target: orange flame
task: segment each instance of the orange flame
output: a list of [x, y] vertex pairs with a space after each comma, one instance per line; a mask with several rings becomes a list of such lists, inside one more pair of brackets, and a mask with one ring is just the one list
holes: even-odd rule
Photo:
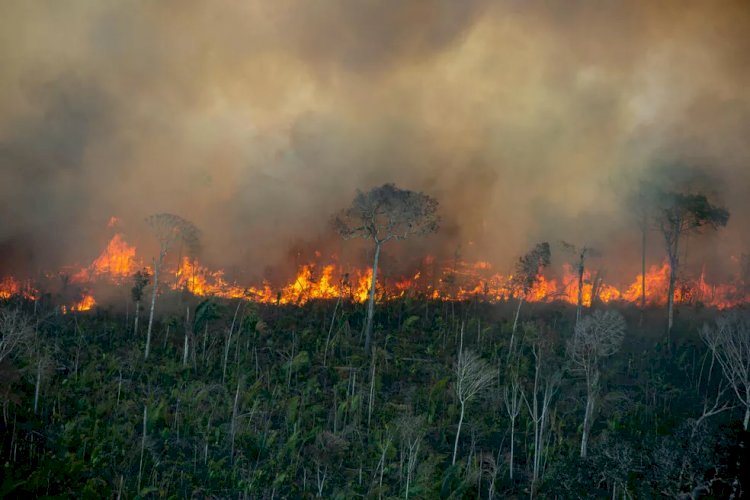
[[[277, 287], [265, 281], [256, 285], [244, 286], [228, 281], [221, 270], [214, 271], [200, 264], [197, 260], [184, 257], [173, 271], [168, 270], [162, 275], [175, 277], [165, 281], [172, 290], [185, 290], [194, 295], [248, 300], [272, 304], [303, 304], [311, 300], [344, 298], [363, 303], [369, 298], [372, 268], [365, 268], [346, 271], [337, 263], [323, 263], [321, 252], [315, 252], [315, 261], [300, 266], [294, 278]], [[455, 259], [441, 265], [433, 256], [425, 256], [418, 270], [408, 277], [378, 280], [376, 294], [378, 300], [389, 300], [413, 294], [438, 300], [463, 300], [478, 299], [491, 302], [504, 301], [518, 296], [519, 292], [513, 284], [513, 275], [493, 272], [492, 264], [482, 261], [471, 262]], [[113, 236], [102, 253], [88, 266], [73, 275], [72, 282], [86, 285], [96, 281], [125, 282], [143, 265], [136, 255], [136, 249], [125, 241], [121, 233]], [[750, 302], [750, 290], [742, 283], [714, 285], [706, 281], [704, 272], [696, 279], [681, 279], [676, 287], [675, 301], [687, 303], [701, 302], [707, 305], [722, 308]], [[639, 304], [642, 290], [641, 275], [637, 276], [628, 286], [621, 288], [603, 282], [600, 276], [587, 271], [583, 274], [582, 303], [588, 307], [594, 302], [608, 303], [618, 301]], [[559, 278], [553, 278], [540, 274], [525, 299], [532, 302], [562, 301], [574, 304], [578, 301], [578, 275], [569, 265], [565, 265]], [[666, 302], [669, 280], [669, 264], [653, 265], [645, 275], [647, 304], [662, 305]], [[12, 277], [6, 277], [0, 283], [0, 300], [19, 295], [35, 300], [39, 293], [28, 284], [23, 286]], [[70, 308], [75, 311], [89, 310], [97, 303], [88, 292], [81, 301]]]
[[76, 283], [83, 283], [91, 281], [97, 278], [106, 277], [116, 282], [128, 278], [140, 267], [140, 263], [136, 260], [136, 251], [135, 247], [128, 245], [124, 240], [122, 234], [117, 233], [112, 238], [103, 252], [87, 267], [82, 269], [70, 279]]
[[97, 304], [94, 298], [91, 294], [87, 293], [80, 301], [74, 304], [71, 308], [72, 311], [82, 312], [83, 311], [87, 311], [93, 308]]
[[19, 295], [28, 300], [37, 300], [39, 296], [39, 292], [33, 288], [29, 281], [22, 285], [19, 281], [12, 277], [5, 277], [0, 283], [0, 300], [6, 300]]

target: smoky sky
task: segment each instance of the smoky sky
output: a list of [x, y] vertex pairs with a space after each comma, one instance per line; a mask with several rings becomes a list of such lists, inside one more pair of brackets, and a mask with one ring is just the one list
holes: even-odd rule
[[[253, 274], [286, 261], [293, 246], [308, 241], [351, 258], [356, 254], [329, 232], [330, 215], [350, 203], [355, 191], [388, 182], [434, 195], [441, 203], [442, 229], [438, 235], [406, 246], [412, 254], [463, 255], [506, 267], [537, 240], [584, 242], [599, 248], [609, 271], [638, 269], [639, 234], [624, 200], [641, 179], [653, 178], [707, 192], [731, 211], [730, 224], [718, 233], [694, 239], [694, 255], [721, 263], [748, 251], [750, 212], [750, 9], [745, 2], [647, 2], [386, 0], [274, 1], [10, 1], [0, 4], [0, 271], [49, 269], [95, 256], [113, 230], [106, 227], [110, 216], [118, 216], [128, 239], [147, 251], [151, 240], [143, 219], [154, 212], [174, 212], [194, 222], [203, 231], [203, 261]], [[662, 259], [658, 234], [652, 234], [652, 260]]]

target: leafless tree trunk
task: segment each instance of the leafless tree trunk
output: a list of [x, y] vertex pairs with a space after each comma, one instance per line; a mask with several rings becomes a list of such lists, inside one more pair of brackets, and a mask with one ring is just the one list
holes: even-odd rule
[[648, 220], [647, 212], [644, 211], [643, 217], [641, 223], [642, 238], [641, 245], [641, 266], [642, 270], [641, 277], [641, 284], [642, 290], [640, 303], [641, 307], [640, 318], [640, 325], [643, 325], [646, 303], [646, 256], [647, 242]]
[[576, 323], [580, 322], [583, 306], [583, 283], [585, 267], [584, 266], [584, 257], [582, 253], [581, 255], [578, 267], [578, 283], [577, 298], [576, 319]]
[[405, 498], [408, 499], [412, 479], [417, 466], [421, 443], [424, 436], [424, 428], [425, 422], [423, 416], [417, 416], [405, 415], [400, 417], [397, 424], [400, 432], [400, 441], [402, 458], [406, 460], [406, 481]]
[[156, 299], [158, 291], [158, 282], [160, 270], [164, 257], [166, 254], [166, 250], [161, 250], [158, 259], [155, 263], [154, 267], [153, 286], [150, 309], [145, 350], [144, 358], [148, 360], [150, 349], [150, 345], [152, 330]]
[[190, 320], [190, 312], [189, 305], [186, 309], [185, 332], [184, 340], [183, 357], [183, 366], [187, 366], [188, 362], [189, 354], [189, 337], [191, 333]]
[[374, 390], [376, 371], [376, 362], [377, 352], [375, 349], [371, 357], [370, 385], [369, 396], [368, 411], [367, 428], [370, 429], [371, 418], [374, 406], [375, 399], [374, 394]]
[[37, 368], [35, 388], [34, 399], [34, 414], [37, 414], [38, 408], [38, 404], [40, 391], [42, 372], [43, 358], [44, 357], [40, 356], [37, 362]]
[[367, 316], [365, 330], [365, 350], [368, 355], [370, 354], [370, 346], [372, 334], [375, 298], [376, 292], [377, 270], [378, 272], [379, 257], [382, 244], [378, 241], [376, 241], [370, 290], [368, 303]]
[[179, 240], [187, 246], [188, 251], [192, 251], [197, 248], [199, 240], [199, 230], [190, 222], [178, 216], [166, 212], [149, 216], [146, 220], [155, 232], [159, 242], [159, 254], [154, 264], [153, 286], [144, 358], [148, 359], [149, 354], [155, 306], [159, 283], [159, 274], [165, 258], [172, 245]]
[[729, 383], [737, 398], [745, 408], [743, 427], [747, 431], [750, 424], [750, 315], [737, 313], [730, 313], [717, 319], [715, 328], [705, 324], [701, 332], [701, 336], [722, 368], [722, 372]]
[[704, 227], [716, 228], [726, 226], [729, 218], [729, 212], [722, 207], [711, 205], [704, 195], [697, 194], [665, 193], [661, 195], [664, 204], [657, 219], [658, 225], [663, 235], [670, 267], [668, 298], [668, 313], [667, 340], [670, 341], [671, 330], [673, 325], [673, 317], [675, 286], [679, 268], [679, 244], [682, 234], [688, 235], [699, 231]]
[[143, 470], [143, 463], [145, 447], [147, 432], [147, 405], [144, 405], [143, 422], [143, 427], [141, 448], [140, 455], [139, 468], [137, 484], [138, 491], [142, 490], [141, 489], [141, 482]]
[[511, 423], [510, 430], [510, 451], [509, 474], [510, 480], [513, 481], [514, 469], [514, 462], [515, 426], [517, 418], [520, 412], [521, 405], [520, 390], [520, 382], [518, 376], [517, 368], [513, 368], [510, 377], [510, 387], [506, 386], [503, 389], [503, 398], [507, 414]]
[[509, 352], [508, 357], [514, 350], [514, 346], [515, 334], [517, 330], [517, 327], [520, 314], [521, 307], [524, 301], [524, 297], [520, 295], [518, 305], [516, 311], [512, 329], [511, 342], [510, 340]]
[[140, 301], [136, 301], [136, 304], [134, 316], [134, 337], [137, 336], [138, 330], [139, 319], [140, 311]]
[[465, 408], [466, 404], [491, 383], [494, 377], [494, 374], [485, 361], [471, 351], [462, 351], [459, 356], [456, 366], [456, 376], [455, 391], [460, 404], [460, 416], [453, 451], [452, 464], [455, 464], [457, 456], [457, 449], [463, 421], [465, 414]]
[[605, 357], [610, 356], [619, 350], [625, 331], [625, 321], [620, 313], [613, 311], [596, 311], [591, 315], [581, 319], [575, 327], [574, 334], [568, 345], [568, 353], [576, 371], [583, 372], [586, 384], [586, 401], [580, 451], [581, 458], [587, 457], [587, 450], [590, 433], [600, 389], [600, 360]]
[[667, 327], [668, 341], [669, 339], [673, 325], [675, 292], [679, 262], [678, 246], [679, 238], [679, 232], [674, 235], [673, 245], [668, 247], [669, 268], [668, 303], [668, 323]]
[[587, 395], [582, 435], [580, 447], [580, 455], [583, 459], [587, 456], [587, 452], [589, 437], [594, 416], [595, 405], [598, 398], [599, 386], [599, 373], [598, 370], [593, 373], [586, 373]]
[[531, 496], [534, 496], [540, 480], [546, 447], [546, 427], [549, 417], [551, 402], [558, 388], [560, 377], [558, 372], [546, 377], [542, 377], [542, 348], [538, 345], [533, 345], [532, 352], [535, 362], [534, 382], [529, 401], [524, 391], [522, 395], [533, 424], [534, 432], [534, 440], [532, 464], [532, 475]]
[[227, 337], [224, 353], [223, 361], [222, 376], [222, 383], [224, 383], [226, 376], [227, 367], [229, 352], [231, 344], [231, 341], [236, 320], [242, 302], [240, 301], [237, 306], [233, 318]]
[[372, 329], [376, 283], [381, 245], [391, 240], [404, 240], [411, 236], [428, 234], [437, 231], [439, 220], [437, 213], [438, 202], [425, 194], [401, 189], [392, 184], [385, 184], [365, 192], [358, 191], [350, 207], [340, 212], [333, 220], [333, 226], [344, 239], [357, 238], [372, 239], [375, 245], [375, 251], [367, 318], [364, 329], [366, 355], [370, 355], [370, 345]]
[[327, 358], [329, 345], [333, 329], [335, 322], [336, 314], [342, 299], [340, 294], [335, 305], [330, 325], [328, 331], [325, 344], [323, 366], [325, 367], [327, 364]]
[[382, 488], [384, 472], [386, 464], [386, 459], [388, 451], [391, 445], [391, 434], [386, 433], [382, 441], [379, 441], [378, 445], [380, 449], [380, 458], [378, 464], [375, 469], [375, 473], [378, 474], [379, 472], [378, 488], [379, 492], [379, 498], [382, 497]]
[[324, 467], [322, 475], [321, 474], [320, 465], [318, 465], [316, 469], [317, 493], [316, 497], [322, 497], [323, 490], [324, 490], [327, 473], [327, 466]]
[[230, 425], [231, 446], [230, 455], [230, 459], [233, 464], [234, 462], [234, 457], [235, 439], [237, 427], [238, 411], [238, 405], [241, 383], [241, 378], [239, 378], [238, 381], [233, 405], [232, 414]]

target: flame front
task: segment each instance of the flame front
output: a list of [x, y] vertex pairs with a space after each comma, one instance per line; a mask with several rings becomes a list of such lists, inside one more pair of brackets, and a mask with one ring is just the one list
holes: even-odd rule
[[[311, 300], [343, 298], [363, 303], [369, 298], [372, 275], [372, 268], [346, 269], [339, 264], [321, 262], [321, 255], [316, 251], [316, 260], [299, 266], [295, 277], [284, 284], [274, 284], [264, 281], [256, 285], [244, 286], [228, 281], [223, 270], [214, 271], [187, 257], [183, 257], [176, 267], [161, 273], [161, 283], [174, 290], [185, 290], [194, 295], [247, 300], [271, 304], [303, 304]], [[490, 302], [503, 301], [519, 297], [520, 292], [513, 284], [513, 275], [493, 272], [491, 264], [483, 261], [470, 262], [456, 259], [441, 266], [433, 256], [423, 258], [420, 268], [408, 277], [378, 279], [376, 291], [377, 300], [390, 300], [409, 295], [439, 300], [461, 300], [478, 299]], [[125, 241], [121, 233], [116, 233], [102, 253], [89, 265], [72, 275], [71, 281], [84, 287], [87, 291], [82, 299], [69, 308], [75, 311], [89, 310], [97, 303], [90, 291], [93, 283], [106, 282], [122, 284], [131, 279], [134, 272], [145, 267], [136, 255], [136, 249]], [[675, 291], [675, 301], [686, 303], [701, 302], [709, 306], [724, 308], [750, 302], [750, 289], [742, 282], [717, 285], [708, 283], [702, 273], [697, 279], [679, 279]], [[622, 288], [606, 283], [601, 275], [586, 270], [583, 275], [581, 291], [582, 305], [589, 306], [596, 302], [605, 303], [618, 301], [639, 304], [643, 289], [642, 278], [639, 274], [630, 284]], [[570, 265], [565, 265], [559, 278], [550, 278], [541, 273], [524, 299], [531, 302], [561, 301], [576, 304], [578, 300], [579, 277]], [[645, 278], [646, 300], [651, 305], [666, 304], [669, 282], [669, 265], [664, 263], [649, 268]], [[11, 276], [0, 280], [0, 300], [21, 296], [35, 301], [40, 295], [29, 283], [22, 284]]]

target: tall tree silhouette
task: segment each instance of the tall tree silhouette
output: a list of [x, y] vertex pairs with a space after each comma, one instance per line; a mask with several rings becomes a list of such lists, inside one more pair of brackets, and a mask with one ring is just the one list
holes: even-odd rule
[[423, 193], [400, 189], [391, 182], [364, 192], [358, 191], [350, 207], [336, 215], [333, 222], [336, 230], [345, 239], [358, 238], [371, 239], [374, 244], [374, 256], [365, 329], [365, 350], [369, 355], [372, 332], [375, 296], [379, 259], [382, 245], [391, 240], [404, 240], [412, 236], [423, 235], [434, 232], [438, 229], [439, 217], [437, 213], [438, 203], [435, 199]]

